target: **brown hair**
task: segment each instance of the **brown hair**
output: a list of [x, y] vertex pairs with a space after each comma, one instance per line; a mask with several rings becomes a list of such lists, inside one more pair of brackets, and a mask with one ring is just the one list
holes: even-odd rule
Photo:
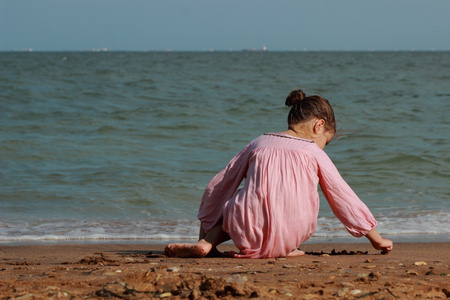
[[334, 112], [328, 100], [318, 95], [306, 96], [304, 92], [299, 89], [291, 92], [287, 97], [285, 102], [286, 106], [291, 107], [287, 119], [290, 130], [291, 126], [296, 124], [310, 120], [312, 118], [316, 118], [325, 120], [325, 128], [330, 131], [336, 132], [336, 124], [335, 119]]

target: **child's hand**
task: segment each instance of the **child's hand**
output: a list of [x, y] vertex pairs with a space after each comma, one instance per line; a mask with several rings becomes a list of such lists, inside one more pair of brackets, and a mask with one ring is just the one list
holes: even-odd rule
[[372, 242], [372, 245], [375, 249], [380, 250], [381, 250], [387, 253], [387, 252], [392, 251], [393, 247], [393, 243], [391, 240], [382, 238], [381, 240], [376, 242]]
[[393, 242], [390, 240], [382, 238], [380, 234], [378, 233], [376, 229], [372, 229], [369, 233], [366, 234], [366, 236], [369, 240], [374, 248], [378, 250], [382, 250], [385, 253], [387, 253], [393, 249]]

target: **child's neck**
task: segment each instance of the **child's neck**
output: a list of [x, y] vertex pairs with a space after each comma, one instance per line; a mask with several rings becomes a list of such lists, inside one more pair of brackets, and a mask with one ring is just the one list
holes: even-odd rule
[[293, 136], [298, 137], [304, 139], [312, 140], [312, 137], [306, 133], [304, 131], [292, 128], [289, 128], [289, 129], [283, 132], [284, 133]]

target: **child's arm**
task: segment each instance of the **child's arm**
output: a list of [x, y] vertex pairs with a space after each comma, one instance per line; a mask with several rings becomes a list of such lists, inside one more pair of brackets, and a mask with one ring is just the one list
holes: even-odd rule
[[393, 247], [393, 242], [390, 240], [382, 238], [375, 228], [374, 228], [365, 235], [366, 238], [368, 238], [374, 248], [378, 250], [382, 250], [386, 252], [392, 251]]

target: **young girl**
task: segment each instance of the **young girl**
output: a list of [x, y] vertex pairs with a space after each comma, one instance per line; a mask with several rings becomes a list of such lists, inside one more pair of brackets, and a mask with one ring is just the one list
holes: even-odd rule
[[[333, 212], [352, 235], [357, 237], [366, 236], [376, 250], [391, 251], [394, 244], [389, 240], [382, 238], [376, 230], [377, 223], [370, 211], [342, 178], [332, 162], [323, 150], [332, 138], [336, 131], [334, 112], [327, 99], [317, 96], [305, 96], [302, 90], [295, 90], [288, 95], [285, 104], [291, 108], [288, 117], [288, 130], [277, 133], [267, 133], [255, 139], [236, 155], [222, 171], [214, 177], [205, 190], [199, 210], [198, 217], [201, 222], [199, 241], [195, 243], [171, 244], [166, 247], [165, 254], [171, 257], [201, 257], [218, 253], [217, 245], [230, 239], [241, 252], [232, 254], [239, 258], [260, 258], [296, 256], [305, 254], [296, 248], [311, 237], [315, 231], [319, 209], [319, 198], [317, 186], [319, 184]], [[244, 178], [246, 185], [238, 189]]]

